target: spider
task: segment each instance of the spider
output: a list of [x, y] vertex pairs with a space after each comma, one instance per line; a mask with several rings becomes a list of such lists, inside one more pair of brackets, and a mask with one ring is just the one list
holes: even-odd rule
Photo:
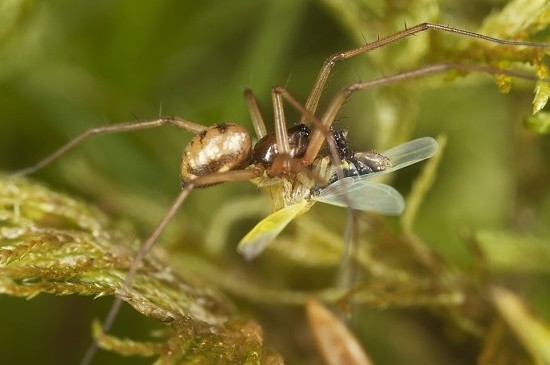
[[[31, 174], [55, 160], [90, 136], [156, 128], [167, 124], [196, 134], [184, 149], [180, 173], [182, 189], [154, 231], [147, 239], [128, 270], [124, 285], [130, 285], [143, 259], [192, 190], [231, 181], [251, 180], [268, 189], [275, 189], [274, 212], [258, 224], [240, 243], [238, 249], [246, 258], [252, 258], [259, 254], [294, 217], [308, 209], [315, 200], [337, 205], [389, 214], [399, 214], [403, 209], [403, 199], [397, 191], [389, 186], [371, 181], [376, 177], [430, 157], [437, 151], [437, 143], [432, 138], [423, 138], [406, 143], [382, 153], [372, 152], [353, 152], [349, 150], [345, 131], [333, 128], [333, 123], [344, 102], [355, 92], [373, 87], [452, 70], [469, 72], [475, 71], [533, 79], [511, 71], [482, 66], [446, 63], [435, 64], [364, 82], [356, 82], [343, 89], [332, 99], [324, 113], [317, 113], [320, 97], [333, 67], [339, 62], [387, 45], [424, 31], [431, 30], [450, 33], [504, 45], [550, 48], [550, 45], [532, 42], [502, 40], [468, 31], [432, 23], [423, 23], [348, 51], [333, 54], [324, 62], [305, 103], [301, 104], [284, 87], [276, 85], [271, 89], [274, 114], [274, 133], [268, 133], [255, 96], [250, 90], [245, 90], [245, 97], [258, 141], [254, 145], [249, 132], [237, 123], [222, 123], [208, 127], [182, 118], [170, 117], [111, 125], [89, 129], [76, 137], [33, 166], [18, 171], [14, 175]], [[284, 105], [285, 100], [302, 115], [299, 124], [288, 128], [285, 120]], [[104, 323], [104, 333], [109, 330], [122, 302], [118, 298]], [[325, 142], [328, 148], [322, 149]]]

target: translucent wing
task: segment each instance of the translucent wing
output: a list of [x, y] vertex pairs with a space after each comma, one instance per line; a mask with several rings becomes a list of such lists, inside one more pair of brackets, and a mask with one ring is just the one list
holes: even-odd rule
[[367, 175], [365, 175], [370, 177], [381, 174], [386, 173], [400, 169], [428, 158], [433, 156], [437, 152], [438, 146], [437, 141], [430, 137], [425, 137], [416, 139], [394, 147], [381, 154], [389, 158], [392, 163], [392, 167], [380, 172]]
[[333, 205], [345, 207], [349, 205], [352, 209], [375, 212], [386, 215], [400, 215], [404, 209], [404, 200], [400, 193], [389, 185], [373, 182], [366, 179], [348, 177], [337, 181], [321, 191], [319, 195], [312, 199]]
[[240, 242], [237, 247], [237, 251], [249, 261], [259, 255], [277, 236], [291, 221], [299, 215], [306, 212], [311, 207], [312, 203], [308, 201], [304, 200], [303, 201], [283, 208], [271, 214], [258, 223]]
[[381, 154], [390, 159], [392, 166], [382, 171], [365, 175], [350, 177], [338, 180], [322, 190], [314, 200], [321, 201], [333, 205], [345, 207], [349, 205], [353, 209], [376, 212], [381, 214], [390, 215], [397, 215], [401, 214], [404, 208], [404, 201], [399, 192], [387, 185], [370, 181], [376, 177], [397, 170], [428, 158], [434, 155], [438, 148], [438, 144], [433, 138], [427, 137], [416, 139], [390, 149]]

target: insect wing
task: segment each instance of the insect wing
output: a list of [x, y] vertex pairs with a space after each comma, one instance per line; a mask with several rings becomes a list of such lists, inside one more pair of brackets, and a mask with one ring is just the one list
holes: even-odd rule
[[437, 152], [438, 144], [436, 140], [430, 137], [425, 137], [416, 139], [394, 147], [382, 153], [385, 156], [389, 158], [393, 166], [379, 173], [369, 174], [369, 177], [382, 173], [386, 173], [400, 169], [431, 157]]
[[400, 193], [390, 186], [384, 184], [371, 181], [374, 177], [397, 170], [428, 158], [432, 156], [437, 152], [438, 146], [437, 141], [430, 137], [425, 137], [413, 140], [390, 149], [381, 154], [390, 159], [392, 166], [382, 171], [355, 177], [348, 177], [338, 180], [321, 191], [319, 195], [313, 199], [315, 200], [338, 206], [344, 207], [349, 206], [354, 209], [375, 212], [387, 215], [400, 215], [404, 209], [404, 200]]
[[283, 208], [273, 213], [262, 220], [249, 232], [243, 238], [237, 246], [237, 251], [248, 260], [251, 260], [259, 255], [279, 234], [295, 217], [306, 212], [311, 207], [312, 203], [305, 200], [304, 201]]
[[402, 213], [405, 205], [404, 200], [400, 193], [389, 185], [373, 182], [360, 177], [356, 178], [348, 177], [335, 182], [328, 187], [322, 190], [318, 196], [314, 197], [314, 200], [337, 206], [347, 207], [349, 205], [352, 209], [375, 212], [386, 215], [398, 215]]

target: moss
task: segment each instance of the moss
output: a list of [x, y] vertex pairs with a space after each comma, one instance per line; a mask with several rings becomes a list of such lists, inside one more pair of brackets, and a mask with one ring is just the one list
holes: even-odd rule
[[97, 328], [95, 332], [101, 346], [126, 355], [159, 356], [169, 363], [178, 363], [183, 359], [197, 363], [224, 364], [260, 363], [263, 355], [262, 334], [258, 325], [250, 321], [237, 321], [233, 305], [227, 298], [218, 291], [202, 284], [185, 280], [172, 269], [158, 248], [148, 256], [129, 287], [124, 284], [124, 278], [139, 247], [139, 240], [130, 233], [116, 228], [105, 215], [84, 203], [22, 178], [0, 179], [0, 232], [1, 236], [0, 259], [0, 293], [31, 298], [41, 293], [60, 295], [78, 295], [94, 297], [112, 295], [124, 300], [145, 316], [170, 324], [171, 329], [164, 342], [148, 343], [137, 343], [127, 340], [120, 340], [104, 335]]

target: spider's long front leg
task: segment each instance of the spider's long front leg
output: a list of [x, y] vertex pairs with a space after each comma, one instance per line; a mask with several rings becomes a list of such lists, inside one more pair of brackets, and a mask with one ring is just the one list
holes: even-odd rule
[[75, 137], [55, 151], [41, 160], [36, 164], [12, 173], [10, 176], [28, 175], [37, 171], [54, 161], [89, 137], [99, 135], [114, 133], [143, 130], [160, 127], [165, 125], [169, 125], [195, 133], [203, 132], [207, 127], [184, 119], [171, 117], [164, 117], [155, 120], [138, 122], [132, 122], [116, 124], [93, 128], [87, 130]]
[[[422, 23], [409, 28], [407, 28], [401, 31], [365, 44], [357, 48], [343, 52], [336, 53], [330, 56], [324, 63], [319, 73], [305, 104], [305, 108], [313, 114], [315, 114], [317, 109], [320, 98], [332, 69], [338, 61], [349, 59], [356, 56], [396, 42], [405, 38], [427, 30], [432, 30], [460, 35], [502, 45], [515, 46], [523, 46], [537, 48], [550, 48], [550, 44], [545, 43], [522, 41], [504, 40], [472, 32], [439, 24], [429, 23]], [[305, 123], [307, 118], [303, 115], [300, 123]]]
[[[323, 144], [325, 132], [331, 125], [345, 102], [354, 92], [371, 88], [440, 73], [451, 70], [467, 72], [478, 72], [497, 75], [502, 75], [534, 81], [538, 80], [536, 77], [519, 73], [514, 71], [501, 69], [489, 66], [466, 64], [443, 63], [426, 66], [388, 76], [382, 77], [364, 82], [356, 82], [341, 90], [333, 99], [330, 103], [326, 111], [321, 119], [322, 128], [314, 128], [310, 137], [310, 142], [304, 156], [304, 163], [311, 163], [317, 156]], [[550, 80], [545, 81], [550, 82]]]

